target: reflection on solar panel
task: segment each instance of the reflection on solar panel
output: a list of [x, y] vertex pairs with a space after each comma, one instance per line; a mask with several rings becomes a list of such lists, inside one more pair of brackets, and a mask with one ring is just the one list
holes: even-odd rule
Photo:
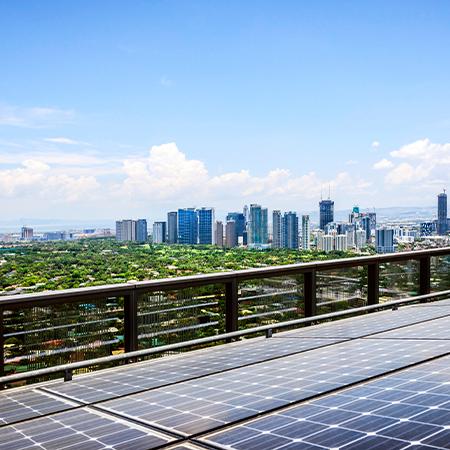
[[211, 443], [233, 449], [253, 449], [262, 448], [299, 449], [339, 448], [343, 450], [358, 449], [413, 449], [450, 448], [450, 357], [444, 357], [340, 392], [254, 420], [202, 438], [204, 442]]
[[17, 390], [5, 391], [0, 394], [0, 426], [6, 424], [12, 423], [39, 416], [72, 408], [77, 404], [56, 398], [52, 396], [34, 389], [25, 389], [23, 390]]
[[437, 319], [430, 322], [425, 322], [377, 334], [368, 337], [365, 339], [436, 339], [434, 340], [443, 339], [450, 340], [450, 331], [448, 318], [440, 318], [442, 319]]
[[313, 339], [302, 341], [295, 339], [277, 340], [261, 338], [257, 338], [250, 340], [206, 349], [142, 363], [94, 373], [80, 377], [69, 383], [59, 382], [47, 385], [46, 391], [62, 394], [76, 400], [88, 403], [112, 398], [210, 374], [250, 364], [300, 352], [332, 344], [343, 340], [329, 339]]
[[100, 407], [113, 412], [136, 418], [150, 424], [185, 435], [190, 435], [202, 432], [301, 400], [323, 393], [433, 357], [450, 352], [450, 342], [439, 341], [354, 340], [316, 350], [209, 376], [205, 378], [185, 382], [102, 403]]
[[14, 425], [10, 425], [1, 429], [0, 436], [0, 450], [16, 450], [27, 449], [31, 447], [36, 448], [52, 449], [73, 448], [91, 450], [113, 448], [120, 450], [143, 450], [152, 449], [176, 440], [163, 433], [155, 432], [146, 428], [84, 408], [55, 414]]
[[356, 338], [413, 324], [450, 315], [450, 311], [445, 308], [422, 308], [406, 307], [395, 311], [385, 311], [347, 319], [331, 322], [297, 330], [276, 334], [275, 337], [286, 337], [291, 338], [295, 337], [350, 338]]

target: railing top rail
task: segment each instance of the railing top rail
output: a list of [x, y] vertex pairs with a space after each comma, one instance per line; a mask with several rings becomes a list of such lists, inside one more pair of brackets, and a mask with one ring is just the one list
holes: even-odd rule
[[222, 283], [235, 279], [242, 280], [272, 276], [278, 276], [299, 274], [315, 270], [328, 270], [372, 264], [411, 260], [425, 257], [450, 255], [450, 247], [368, 256], [354, 257], [294, 264], [240, 270], [161, 279], [129, 283], [124, 283], [44, 292], [38, 293], [0, 296], [0, 308], [14, 307], [46, 301], [51, 302], [57, 302], [61, 300], [76, 301], [84, 299], [88, 300], [97, 297], [118, 296], [128, 294], [136, 290], [142, 292], [169, 289], [178, 289], [209, 284]]
[[308, 317], [251, 328], [243, 330], [220, 334], [203, 338], [141, 350], [134, 351], [121, 354], [97, 358], [56, 366], [0, 377], [0, 385], [49, 375], [62, 372], [76, 370], [92, 366], [123, 361], [181, 349], [240, 337], [263, 332], [269, 330], [275, 330], [313, 322], [346, 316], [369, 311], [386, 309], [403, 304], [416, 303], [422, 301], [429, 301], [441, 297], [450, 296], [450, 290], [395, 300], [379, 304], [349, 309], [341, 311]]

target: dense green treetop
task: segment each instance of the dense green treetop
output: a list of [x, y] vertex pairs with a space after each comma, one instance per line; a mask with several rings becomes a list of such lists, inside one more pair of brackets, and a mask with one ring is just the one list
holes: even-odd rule
[[4, 293], [38, 291], [127, 282], [133, 280], [145, 280], [195, 274], [235, 270], [258, 267], [280, 265], [349, 256], [354, 254], [347, 252], [337, 252], [326, 254], [321, 252], [274, 249], [262, 251], [240, 248], [224, 249], [214, 246], [156, 245], [118, 242], [112, 239], [85, 239], [87, 240], [25, 243], [10, 245], [3, 244], [0, 248], [0, 288]]

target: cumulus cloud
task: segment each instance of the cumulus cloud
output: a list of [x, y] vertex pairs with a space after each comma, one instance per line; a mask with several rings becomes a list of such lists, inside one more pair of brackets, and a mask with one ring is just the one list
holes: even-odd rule
[[72, 121], [74, 117], [74, 111], [50, 107], [22, 107], [0, 104], [0, 126], [9, 126], [27, 128], [49, 128], [67, 123]]
[[391, 168], [395, 165], [389, 160], [384, 158], [374, 164], [373, 167], [374, 169], [378, 170], [382, 170]]
[[422, 139], [411, 143], [391, 152], [390, 155], [396, 162], [390, 171], [386, 174], [385, 181], [390, 185], [409, 184], [416, 188], [425, 185], [432, 186], [436, 184], [449, 183], [450, 163], [450, 143], [441, 144], [432, 142], [428, 139]]
[[374, 150], [377, 150], [380, 146], [380, 142], [376, 140], [374, 141], [373, 141], [371, 145]]
[[193, 204], [197, 202], [214, 201], [225, 198], [246, 201], [259, 198], [264, 199], [271, 197], [297, 199], [306, 199], [319, 198], [321, 184], [331, 185], [333, 192], [351, 189], [352, 193], [365, 191], [370, 187], [370, 183], [357, 177], [352, 176], [346, 172], [339, 173], [335, 178], [328, 180], [321, 179], [314, 171], [303, 175], [295, 175], [286, 169], [277, 168], [269, 171], [266, 175], [260, 176], [253, 175], [247, 170], [243, 170], [215, 175], [211, 175], [202, 161], [188, 159], [177, 147], [175, 143], [151, 147], [148, 157], [144, 158], [131, 159], [124, 161], [124, 170], [126, 177], [122, 184], [115, 187], [121, 192], [125, 192], [132, 198], [146, 198], [150, 201], [175, 200], [180, 204], [187, 201]]
[[93, 193], [99, 186], [97, 180], [91, 176], [83, 176], [75, 177], [64, 174], [59, 174], [53, 173], [50, 166], [41, 161], [31, 160], [24, 160], [20, 167], [12, 169], [0, 170], [0, 197], [9, 198], [13, 197], [17, 198], [30, 197], [47, 199], [53, 201], [64, 201], [73, 202], [85, 198]]

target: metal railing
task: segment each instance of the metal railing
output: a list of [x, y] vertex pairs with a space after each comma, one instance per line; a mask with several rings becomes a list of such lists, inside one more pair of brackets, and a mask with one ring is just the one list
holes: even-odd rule
[[[310, 322], [379, 308], [380, 288], [380, 264], [418, 261], [418, 279], [417, 296], [410, 299], [397, 300], [397, 304], [429, 299], [444, 294], [440, 293], [429, 295], [431, 286], [431, 257], [450, 256], [450, 247], [439, 249], [322, 261], [226, 272], [103, 286], [0, 297], [0, 383], [22, 380], [62, 371], [79, 369], [106, 363], [154, 354], [222, 340], [229, 340], [236, 337], [260, 332], [277, 327], [305, 324]], [[96, 300], [103, 300], [115, 297], [123, 297], [123, 337], [125, 354], [109, 356], [50, 367], [12, 375], [4, 376], [5, 346], [5, 312], [74, 304], [84, 302], [89, 305]], [[223, 326], [224, 333], [219, 331], [218, 335], [149, 349], [139, 350], [139, 340], [143, 335], [139, 330], [138, 323], [141, 315], [138, 310], [138, 300], [140, 296], [163, 291], [177, 291], [190, 288], [197, 288], [212, 285], [224, 286], [223, 293], [224, 321]], [[239, 297], [239, 284], [249, 280], [279, 277], [293, 277], [302, 275], [303, 318], [239, 331], [239, 303], [248, 299]], [[317, 275], [325, 271], [358, 267], [367, 267], [367, 306], [329, 314], [317, 315]], [[216, 307], [221, 300], [212, 301], [208, 297], [202, 305]], [[217, 319], [197, 326], [201, 327], [218, 324]], [[170, 311], [177, 312], [177, 308], [169, 307], [160, 311]], [[382, 304], [387, 306], [394, 305], [395, 301]], [[92, 319], [91, 323], [98, 322]]]

